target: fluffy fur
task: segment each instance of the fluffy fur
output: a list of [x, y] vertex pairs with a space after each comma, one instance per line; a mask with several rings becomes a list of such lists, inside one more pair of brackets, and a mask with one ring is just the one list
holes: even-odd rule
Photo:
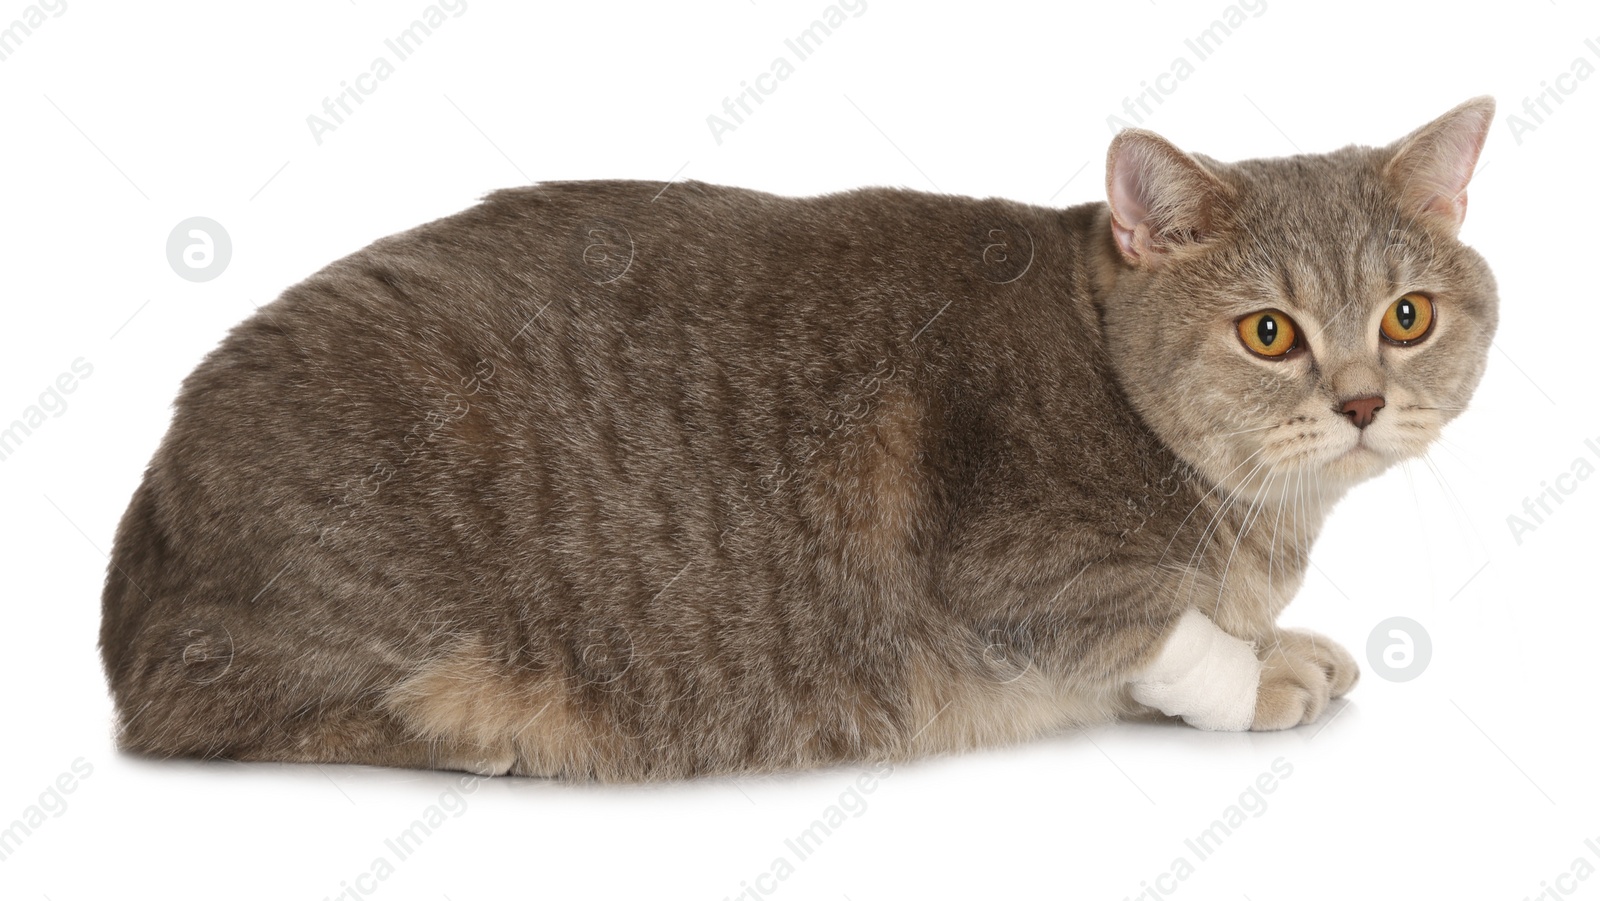
[[[121, 522], [105, 589], [101, 647], [126, 749], [155, 755], [377, 764], [617, 780], [767, 771], [961, 750], [1141, 712], [1128, 687], [1191, 608], [1256, 648], [1262, 664], [1253, 728], [1278, 729], [1309, 721], [1356, 680], [1354, 660], [1330, 642], [1273, 624], [1298, 586], [1325, 511], [1347, 487], [1424, 448], [1477, 384], [1496, 319], [1494, 283], [1482, 259], [1456, 239], [1466, 184], [1493, 108], [1471, 101], [1392, 146], [1228, 164], [1185, 154], [1149, 132], [1125, 131], [1111, 145], [1107, 202], [1058, 209], [877, 188], [802, 200], [696, 183], [565, 182], [496, 192], [470, 210], [377, 242], [310, 277], [237, 327], [184, 383], [172, 425]], [[1308, 346], [1292, 359], [1264, 361], [1241, 348], [1233, 321], [1269, 306], [1293, 316]], [[1434, 334], [1413, 348], [1381, 343], [1377, 317], [1404, 291], [1427, 291], [1439, 309]], [[1357, 430], [1337, 409], [1342, 399], [1372, 392], [1388, 398], [1371, 427]]]

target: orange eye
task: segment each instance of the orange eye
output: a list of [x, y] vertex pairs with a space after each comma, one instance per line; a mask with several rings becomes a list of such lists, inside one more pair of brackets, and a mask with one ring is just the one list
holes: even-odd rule
[[1281, 311], [1266, 310], [1246, 315], [1237, 322], [1238, 335], [1245, 347], [1257, 355], [1270, 358], [1282, 357], [1299, 346], [1297, 330], [1292, 320]]
[[1413, 292], [1405, 295], [1391, 304], [1385, 313], [1381, 325], [1382, 336], [1391, 342], [1404, 345], [1416, 343], [1428, 334], [1434, 321], [1434, 310], [1432, 302], [1426, 295]]

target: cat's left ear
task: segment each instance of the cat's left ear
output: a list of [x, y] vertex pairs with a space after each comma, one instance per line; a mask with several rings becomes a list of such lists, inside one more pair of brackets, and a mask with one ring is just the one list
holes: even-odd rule
[[1385, 176], [1408, 210], [1420, 217], [1431, 219], [1455, 235], [1463, 221], [1467, 205], [1466, 190], [1493, 120], [1495, 101], [1490, 96], [1481, 96], [1465, 102], [1397, 142], [1394, 155], [1385, 168]]
[[1166, 255], [1201, 245], [1218, 225], [1230, 189], [1200, 162], [1152, 132], [1131, 128], [1118, 132], [1111, 142], [1107, 159], [1107, 189], [1113, 237], [1125, 261], [1137, 266], [1157, 266]]

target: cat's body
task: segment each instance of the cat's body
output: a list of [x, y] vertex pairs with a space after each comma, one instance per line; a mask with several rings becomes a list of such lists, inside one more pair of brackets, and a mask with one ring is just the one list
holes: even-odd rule
[[[1345, 652], [1272, 624], [1297, 587], [1325, 508], [1362, 470], [1316, 490], [1242, 481], [1224, 449], [1185, 439], [1161, 404], [1207, 386], [1168, 383], [1119, 344], [1132, 290], [1151, 297], [1195, 248], [1172, 247], [1173, 263], [1149, 265], [1151, 235], [1104, 203], [1059, 210], [881, 189], [800, 200], [699, 184], [592, 182], [501, 191], [466, 212], [378, 242], [298, 285], [234, 331], [185, 384], [173, 425], [118, 531], [100, 638], [127, 748], [156, 754], [401, 765], [626, 780], [785, 769], [977, 747], [1160, 706], [1136, 690], [1187, 610], [1196, 610], [1260, 651], [1245, 724], [1279, 729], [1311, 718], [1355, 680]], [[1360, 193], [1384, 175], [1385, 151], [1354, 148], [1301, 164]], [[1428, 267], [1483, 268], [1470, 251], [1452, 263], [1431, 243]], [[1475, 345], [1456, 380], [1469, 393], [1482, 364]], [[1392, 259], [1393, 234], [1351, 235]], [[1492, 313], [1492, 283], [1469, 300]]]

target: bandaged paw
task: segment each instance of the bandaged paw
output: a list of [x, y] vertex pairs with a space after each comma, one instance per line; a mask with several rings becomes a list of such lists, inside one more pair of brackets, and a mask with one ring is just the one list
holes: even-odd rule
[[1130, 682], [1133, 699], [1171, 716], [1178, 716], [1192, 726], [1209, 731], [1243, 731], [1250, 728], [1254, 715], [1262, 667], [1251, 644], [1223, 631], [1201, 612], [1191, 608], [1182, 616], [1155, 660]]

